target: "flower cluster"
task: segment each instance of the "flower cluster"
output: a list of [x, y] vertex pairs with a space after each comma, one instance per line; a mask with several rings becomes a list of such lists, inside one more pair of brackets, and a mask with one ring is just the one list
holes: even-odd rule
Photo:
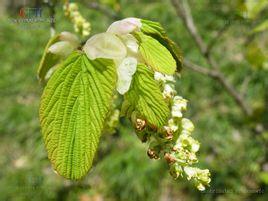
[[90, 34], [91, 28], [90, 24], [80, 13], [78, 9], [78, 7], [76, 3], [71, 3], [67, 2], [64, 6], [63, 8], [66, 16], [71, 20], [74, 25], [75, 32], [82, 34], [82, 36], [87, 36]]
[[185, 168], [184, 166], [184, 170], [187, 176], [187, 178], [188, 180], [193, 179], [196, 184], [197, 188], [202, 191], [205, 190], [205, 186], [209, 183], [210, 183], [210, 174], [208, 169], [202, 170], [198, 168], [190, 167], [186, 166]]
[[[192, 179], [199, 190], [203, 190], [210, 182], [210, 174], [208, 170], [202, 170], [191, 166], [198, 162], [196, 153], [199, 149], [199, 142], [190, 135], [194, 129], [194, 125], [190, 120], [183, 117], [183, 113], [187, 108], [187, 100], [176, 94], [175, 85], [175, 80], [173, 76], [161, 73], [154, 69], [155, 73], [153, 78], [158, 81], [161, 89], [164, 100], [168, 103], [170, 110], [170, 118], [164, 126], [159, 128], [149, 123], [136, 111], [131, 112], [130, 118], [136, 129], [136, 134], [142, 142], [149, 142], [149, 148], [147, 153], [150, 158], [155, 159], [164, 158], [169, 165], [171, 175], [175, 178], [182, 176], [187, 176], [187, 179]], [[139, 39], [139, 31], [142, 31], [142, 20], [135, 18], [128, 18], [112, 23], [106, 32], [95, 35], [88, 39], [83, 49], [90, 60], [102, 58], [112, 59], [115, 63], [118, 76], [117, 85], [117, 91], [123, 95], [128, 91], [131, 85], [132, 77], [135, 73], [139, 63], [151, 63], [148, 68], [152, 68], [152, 64], [161, 62], [151, 55], [146, 59], [145, 54], [149, 54], [153, 47], [160, 48], [163, 52], [168, 50], [159, 43], [154, 41], [154, 39], [149, 39], [147, 35], [144, 40], [149, 42], [147, 53], [141, 54], [146, 46], [142, 46], [143, 40]], [[147, 32], [155, 31], [152, 27]], [[169, 51], [167, 55], [172, 56]], [[170, 66], [172, 68], [173, 62]], [[175, 73], [171, 71], [170, 74]], [[155, 46], [151, 44], [157, 44]], [[174, 64], [176, 65], [175, 59]]]
[[[156, 72], [154, 78], [162, 85], [163, 91], [163, 95], [166, 101], [170, 103], [171, 117], [167, 123], [164, 127], [157, 130], [157, 135], [150, 135], [150, 131], [146, 129], [142, 132], [137, 133], [140, 138], [146, 136], [146, 140], [148, 140], [150, 144], [147, 153], [149, 157], [153, 159], [164, 158], [167, 162], [169, 164], [171, 176], [176, 179], [180, 176], [186, 176], [188, 180], [193, 180], [196, 186], [200, 191], [205, 190], [205, 186], [208, 186], [210, 182], [210, 174], [208, 169], [202, 170], [195, 167], [190, 167], [194, 164], [198, 162], [196, 154], [200, 146], [199, 142], [192, 137], [191, 134], [194, 130], [194, 126], [192, 122], [188, 119], [183, 117], [183, 113], [187, 108], [187, 101], [180, 96], [176, 95], [173, 76], [166, 75]], [[142, 120], [136, 119], [137, 123]]]

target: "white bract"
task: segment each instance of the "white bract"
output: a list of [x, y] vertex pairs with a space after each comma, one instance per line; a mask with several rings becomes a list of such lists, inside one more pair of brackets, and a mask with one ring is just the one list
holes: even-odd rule
[[106, 59], [120, 60], [127, 56], [127, 51], [126, 47], [123, 43], [118, 37], [113, 34], [109, 33], [101, 33], [95, 35], [88, 40], [83, 48], [87, 56], [92, 60], [96, 59], [97, 58], [108, 58]]
[[118, 78], [117, 87], [117, 91], [121, 94], [123, 94], [127, 92], [130, 87], [131, 83], [132, 77], [136, 71], [137, 64], [137, 60], [135, 58], [131, 57], [126, 57], [121, 63], [118, 67], [117, 70]]
[[107, 32], [94, 35], [87, 41], [83, 49], [89, 59], [93, 60], [99, 58], [105, 58], [112, 59], [116, 65], [117, 69], [118, 78], [117, 85], [117, 91], [122, 95], [128, 91], [131, 85], [132, 77], [136, 71], [137, 65], [141, 60], [138, 52], [139, 46], [136, 38], [129, 33], [140, 29], [141, 25], [140, 19], [134, 18], [127, 18], [122, 20], [114, 22], [108, 29]]
[[137, 54], [138, 52], [139, 44], [138, 46], [137, 40], [133, 35], [129, 34], [127, 34], [119, 36], [120, 38], [126, 46], [128, 51], [128, 53], [130, 53]]
[[129, 17], [131, 18], [126, 18], [122, 20], [117, 21], [111, 24], [107, 30], [107, 32], [109, 32], [115, 34], [121, 35], [130, 33], [134, 31], [138, 31], [141, 28], [142, 24], [140, 19], [136, 18], [133, 18]]

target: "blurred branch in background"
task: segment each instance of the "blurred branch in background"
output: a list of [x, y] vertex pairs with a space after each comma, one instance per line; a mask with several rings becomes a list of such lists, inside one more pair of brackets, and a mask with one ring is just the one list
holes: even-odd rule
[[[174, 8], [177, 14], [182, 20], [185, 26], [197, 45], [201, 53], [213, 70], [208, 70], [208, 68], [202, 67], [192, 63], [186, 60], [185, 63], [185, 67], [208, 76], [218, 81], [235, 101], [237, 104], [247, 116], [251, 116], [252, 110], [247, 104], [242, 94], [238, 91], [235, 88], [232, 84], [228, 82], [225, 76], [220, 72], [218, 63], [211, 57], [210, 51], [212, 47], [216, 41], [214, 37], [213, 42], [208, 45], [206, 44], [198, 32], [192, 17], [191, 11], [189, 6], [187, 0], [171, 0]], [[218, 38], [227, 27], [227, 24], [218, 33], [216, 37]]]
[[55, 17], [56, 13], [55, 9], [56, 3], [58, 1], [50, 0], [44, 0], [44, 4], [48, 7], [49, 11], [50, 19], [49, 18], [50, 22], [50, 32], [52, 38], [55, 35], [56, 31]]
[[194, 41], [200, 50], [202, 54], [207, 56], [207, 46], [199, 34], [194, 23], [192, 16], [187, 0], [171, 0], [177, 14], [182, 20], [185, 26], [191, 35], [194, 40]]
[[115, 12], [112, 10], [103, 5], [99, 4], [101, 3], [95, 2], [90, 2], [85, 4], [87, 5], [89, 9], [92, 9], [100, 12], [106, 16], [109, 17], [114, 20], [118, 20], [122, 18], [120, 14], [116, 12]]
[[216, 34], [212, 40], [208, 43], [206, 51], [206, 54], [210, 54], [211, 51], [215, 45], [216, 44], [217, 44], [218, 39], [229, 29], [230, 25], [230, 23], [225, 23], [224, 26], [221, 27]]

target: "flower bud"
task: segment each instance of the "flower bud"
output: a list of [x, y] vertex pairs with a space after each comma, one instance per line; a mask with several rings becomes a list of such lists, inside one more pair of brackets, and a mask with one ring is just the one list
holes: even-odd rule
[[138, 131], [142, 131], [145, 127], [146, 125], [146, 121], [138, 118], [136, 121], [136, 128]]
[[171, 113], [172, 117], [177, 118], [181, 118], [183, 116], [181, 111], [180, 110], [175, 108], [176, 107], [172, 107], [172, 112]]
[[90, 28], [90, 23], [86, 21], [86, 20], [80, 13], [78, 9], [78, 7], [76, 3], [68, 3], [68, 2], [63, 6], [64, 12], [64, 14], [71, 20], [74, 25], [73, 25], [76, 32], [78, 32], [84, 36], [86, 36], [90, 34], [91, 26]]
[[74, 11], [78, 10], [78, 7], [76, 3], [69, 3], [69, 7], [70, 11]]
[[169, 85], [167, 84], [165, 84], [164, 87], [164, 91], [163, 92], [164, 98], [172, 98], [174, 96], [175, 92], [173, 88]]
[[149, 148], [147, 152], [147, 155], [152, 159], [158, 159], [159, 157], [157, 153], [156, 154], [155, 150]]
[[178, 107], [181, 111], [185, 111], [187, 108], [187, 100], [182, 98], [181, 96], [176, 96], [173, 98], [173, 102], [174, 106]]
[[69, 55], [74, 49], [74, 48], [69, 42], [65, 41], [60, 41], [53, 44], [53, 45], [48, 48], [48, 51], [54, 54], [65, 57]]
[[188, 119], [187, 118], [183, 118], [182, 121], [182, 128], [187, 131], [191, 133], [192, 132], [194, 131], [194, 126], [192, 122]]
[[172, 118], [170, 120], [169, 118], [168, 125], [174, 133], [175, 132], [178, 130], [178, 122], [176, 121]]
[[75, 35], [69, 32], [65, 31], [63, 32], [61, 32], [60, 35], [60, 40], [63, 41], [67, 41], [71, 43], [74, 47], [78, 47], [80, 43], [78, 37]]
[[172, 155], [169, 153], [165, 153], [164, 157], [167, 162], [170, 163], [174, 163], [176, 160], [176, 158]]
[[154, 79], [157, 81], [161, 81], [165, 82], [166, 80], [164, 74], [163, 74], [159, 72], [155, 72], [154, 75]]
[[166, 134], [165, 139], [170, 140], [173, 138], [173, 132], [171, 128], [167, 126], [164, 126], [165, 131], [166, 129]]

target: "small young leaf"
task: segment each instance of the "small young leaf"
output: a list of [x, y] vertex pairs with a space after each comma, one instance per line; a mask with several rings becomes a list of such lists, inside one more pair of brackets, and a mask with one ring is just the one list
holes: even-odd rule
[[173, 57], [176, 61], [177, 66], [177, 70], [181, 70], [182, 66], [183, 60], [182, 52], [178, 45], [175, 43], [170, 39], [168, 37], [164, 29], [160, 23], [142, 19], [141, 21], [142, 23], [141, 31], [145, 34], [150, 36], [157, 40], [170, 51]]
[[54, 44], [55, 43], [60, 41], [60, 36], [61, 35], [57, 34], [49, 40], [46, 46], [39, 65], [37, 73], [38, 78], [42, 83], [45, 79], [45, 77], [50, 68], [51, 68], [59, 62], [60, 58], [60, 56], [52, 53], [48, 50], [50, 46]]
[[163, 46], [163, 45], [153, 38], [144, 34], [141, 32], [136, 32], [135, 35], [139, 41], [140, 43], [139, 49], [142, 56], [146, 63], [152, 68], [156, 71], [167, 74], [174, 74], [176, 69], [176, 62], [167, 48]]
[[67, 32], [60, 32], [62, 33], [56, 35], [49, 40], [46, 46], [40, 63], [38, 69], [38, 78], [40, 82], [44, 82], [51, 69], [58, 66], [59, 63], [69, 55], [78, 47], [80, 43], [78, 38], [74, 34]]
[[133, 78], [130, 90], [125, 94], [125, 99], [122, 106], [121, 115], [129, 117], [133, 111], [137, 111], [140, 115], [146, 119], [150, 125], [159, 127], [163, 126], [166, 122], [170, 114], [168, 106], [164, 99], [159, 87], [158, 83], [154, 79], [154, 75], [152, 71], [146, 66], [142, 64], [137, 65], [137, 70], [133, 77]]
[[48, 82], [43, 93], [40, 106], [40, 120], [43, 136], [48, 154], [48, 158], [50, 159], [55, 170], [64, 177], [70, 179], [79, 179], [87, 173], [92, 165], [93, 160], [106, 117], [109, 109], [116, 83], [116, 73], [114, 65], [112, 61], [107, 59], [97, 59], [93, 61], [89, 60], [85, 54], [75, 52], [68, 57], [54, 73]]

